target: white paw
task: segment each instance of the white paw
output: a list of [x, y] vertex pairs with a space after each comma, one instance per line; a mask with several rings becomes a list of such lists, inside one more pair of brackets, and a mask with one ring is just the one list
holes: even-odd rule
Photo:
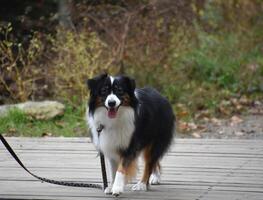
[[149, 179], [149, 184], [153, 185], [157, 185], [160, 184], [161, 179], [160, 178], [160, 174], [156, 173], [152, 173]]
[[125, 180], [125, 175], [122, 173], [118, 171], [117, 172], [115, 178], [114, 185], [113, 183], [112, 190], [112, 195], [117, 196], [124, 192]]
[[135, 191], [147, 191], [147, 185], [144, 183], [140, 181], [136, 184], [134, 186], [133, 184], [132, 190]]
[[112, 186], [108, 186], [104, 191], [105, 194], [112, 194]]
[[114, 196], [118, 196], [122, 193], [124, 192], [124, 187], [122, 186], [113, 185], [112, 190], [112, 195]]

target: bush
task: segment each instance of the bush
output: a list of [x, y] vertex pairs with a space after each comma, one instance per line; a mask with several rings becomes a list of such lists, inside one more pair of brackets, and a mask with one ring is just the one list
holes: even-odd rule
[[102, 71], [107, 70], [107, 66], [103, 59], [101, 58], [102, 56], [104, 45], [97, 37], [94, 33], [83, 32], [77, 33], [72, 32], [60, 29], [57, 33], [55, 37], [51, 38], [52, 49], [55, 55], [52, 60], [50, 67], [54, 76], [54, 93], [55, 97], [64, 100], [66, 100], [74, 104], [78, 104], [84, 101], [87, 95], [87, 91], [86, 82], [87, 78], [93, 77], [96, 74]]
[[39, 38], [38, 33], [34, 33], [26, 48], [22, 43], [12, 38], [12, 26], [10, 23], [6, 26], [0, 27], [0, 34], [3, 39], [4, 40], [0, 40], [0, 92], [8, 98], [16, 102], [22, 102], [27, 100], [40, 88], [36, 88], [35, 82], [43, 77], [42, 72], [38, 66], [39, 58], [43, 50], [43, 46]]

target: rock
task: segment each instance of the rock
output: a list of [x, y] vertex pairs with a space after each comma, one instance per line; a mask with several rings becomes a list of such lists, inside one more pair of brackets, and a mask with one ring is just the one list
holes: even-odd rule
[[57, 116], [60, 116], [64, 114], [65, 107], [63, 104], [56, 101], [46, 101], [38, 102], [28, 101], [28, 102], [10, 105], [8, 105], [0, 106], [0, 116], [6, 115], [9, 111], [10, 110], [16, 108], [20, 110], [33, 118], [37, 119], [46, 120], [51, 119]]

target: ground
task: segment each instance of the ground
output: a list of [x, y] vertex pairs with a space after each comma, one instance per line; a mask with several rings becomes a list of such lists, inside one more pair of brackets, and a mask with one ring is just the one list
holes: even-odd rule
[[234, 115], [225, 119], [221, 119], [213, 118], [209, 120], [199, 122], [196, 126], [197, 128], [194, 127], [190, 134], [185, 134], [178, 132], [177, 136], [184, 138], [192, 137], [199, 138], [206, 138], [229, 139], [263, 139], [263, 103], [261, 102], [253, 107], [249, 108], [247, 112], [240, 115]]

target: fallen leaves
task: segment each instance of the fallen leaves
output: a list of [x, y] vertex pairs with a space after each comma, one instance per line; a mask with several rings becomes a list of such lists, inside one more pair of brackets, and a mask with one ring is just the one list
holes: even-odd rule
[[193, 132], [192, 135], [194, 138], [202, 138], [201, 133], [197, 132]]
[[191, 135], [195, 138], [201, 138], [202, 136], [201, 137], [202, 131], [203, 133], [206, 129], [207, 128], [202, 125], [199, 125], [193, 122], [188, 122], [180, 121], [178, 122], [178, 126], [177, 128], [178, 132], [183, 133], [191, 133]]
[[235, 134], [236, 136], [240, 137], [244, 135], [245, 133], [241, 131], [236, 131]]
[[219, 113], [224, 114], [222, 115], [228, 116], [234, 113], [239, 113], [247, 107], [251, 106], [254, 103], [249, 98], [245, 96], [241, 96], [240, 98], [232, 98], [228, 100], [224, 100], [219, 104], [218, 109]]
[[178, 130], [181, 132], [188, 132], [192, 130], [196, 129], [196, 125], [193, 123], [186, 122], [182, 121], [179, 121], [178, 124]]
[[210, 117], [211, 116], [211, 112], [208, 110], [203, 110], [201, 111], [196, 113], [195, 115], [195, 119], [199, 120], [200, 119], [205, 119]]
[[177, 112], [176, 113], [177, 117], [182, 118], [189, 116], [189, 113], [185, 105], [183, 104], [178, 103], [176, 106]]
[[55, 121], [56, 126], [60, 128], [66, 127], [65, 126], [65, 122], [63, 121]]
[[209, 134], [214, 134], [218, 136], [216, 137], [223, 138], [228, 137], [230, 134], [233, 137], [242, 138], [247, 137], [247, 134], [250, 134], [250, 131], [244, 131], [240, 128], [245, 126], [244, 120], [247, 119], [242, 117], [242, 112], [248, 109], [248, 113], [256, 115], [263, 113], [263, 100], [254, 100], [244, 95], [243, 96], [237, 97], [237, 96], [225, 99], [218, 103], [212, 104], [216, 107], [207, 108], [209, 107], [204, 108], [200, 110], [191, 110], [191, 106], [186, 105], [178, 103], [176, 107], [177, 112], [177, 132], [182, 134], [186, 134], [193, 138], [199, 138], [208, 137]]
[[189, 115], [189, 112], [184, 110], [183, 111], [177, 112], [177, 116], [181, 118], [185, 117]]
[[242, 121], [244, 120], [239, 117], [235, 115], [231, 117], [230, 122], [230, 126], [234, 126], [238, 124], [244, 122]]
[[8, 131], [8, 133], [13, 134], [17, 132], [17, 129], [15, 128], [9, 128]]
[[221, 125], [221, 120], [218, 119], [214, 117], [210, 119], [210, 122], [213, 123], [213, 124], [218, 126]]

